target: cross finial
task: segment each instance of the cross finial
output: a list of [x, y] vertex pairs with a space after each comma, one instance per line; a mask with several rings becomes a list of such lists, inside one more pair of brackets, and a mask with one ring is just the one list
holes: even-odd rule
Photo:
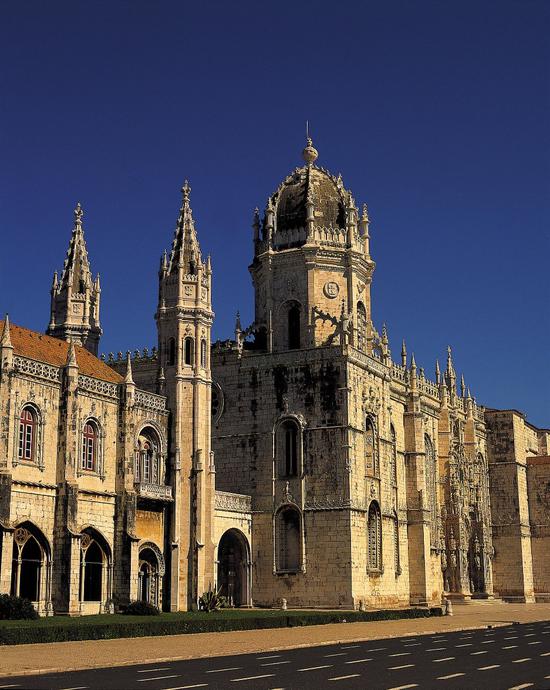
[[190, 196], [191, 188], [187, 179], [185, 179], [184, 183], [181, 190], [185, 201], [188, 201]]

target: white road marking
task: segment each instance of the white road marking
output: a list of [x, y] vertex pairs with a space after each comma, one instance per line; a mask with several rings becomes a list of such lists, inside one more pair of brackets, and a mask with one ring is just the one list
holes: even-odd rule
[[502, 647], [503, 650], [508, 649], [513, 649], [518, 647], [518, 645], [510, 645]]
[[[60, 689], [63, 690], [85, 690], [89, 687], [87, 686], [77, 686], [73, 687]], [[7, 686], [0, 686], [1, 687], [9, 687]]]
[[480, 667], [476, 670], [482, 671], [491, 670], [497, 668], [501, 667], [500, 666], [501, 665], [496, 665], [491, 665], [483, 667]]
[[550, 656], [550, 652], [545, 652], [547, 653], [541, 653], [540, 656], [543, 657]]
[[411, 688], [415, 688], [418, 687], [418, 684], [407, 684], [409, 685], [404, 685], [392, 688], [387, 689], [389, 690], [407, 690]]
[[455, 660], [455, 657], [445, 657], [447, 658], [435, 659], [431, 660], [435, 663], [448, 661], [451, 660]]
[[139, 673], [146, 673], [157, 672], [161, 671], [170, 670], [170, 667], [159, 667], [161, 668], [156, 668], [141, 670], [136, 671]]
[[409, 655], [413, 654], [409, 652], [403, 652], [401, 653], [396, 653], [388, 655], [390, 657], [396, 657], [408, 655]]
[[365, 651], [370, 652], [383, 651], [387, 649], [386, 647], [381, 647], [383, 648], [374, 648], [365, 650]]
[[535, 645], [542, 644], [542, 642], [540, 641], [531, 641], [533, 642], [529, 642], [528, 645]]
[[147, 678], [138, 679], [137, 682], [147, 682], [161, 680], [172, 678], [180, 677], [179, 673], [174, 675], [169, 675], [157, 677]]
[[260, 665], [263, 667], [279, 665], [285, 664], [289, 664], [292, 662], [289, 660], [281, 660], [283, 661], [270, 662], [262, 664]]
[[347, 652], [342, 652], [338, 653], [335, 653], [324, 655], [324, 658], [336, 657], [339, 656], [347, 655]]
[[194, 688], [203, 687], [207, 687], [208, 684], [204, 683], [199, 683], [201, 684], [197, 684], [182, 686], [175, 687], [173, 688], [168, 688], [164, 690], [186, 690]]
[[444, 676], [438, 677], [437, 680], [443, 680], [450, 679], [463, 676], [466, 674], [464, 673], [453, 673], [455, 674], [451, 674]]
[[238, 678], [234, 679], [230, 679], [231, 682], [238, 682], [243, 681], [254, 680], [269, 677], [274, 677], [275, 674], [262, 674], [264, 675], [259, 675], [247, 677]]
[[508, 689], [510, 690], [523, 690], [526, 688], [532, 687], [533, 685], [533, 683], [526, 683], [522, 684]]
[[277, 658], [281, 657], [281, 655], [277, 654], [273, 655], [261, 656], [255, 658], [258, 660], [268, 659]]
[[410, 644], [406, 644], [402, 645], [405, 647], [420, 646], [423, 644], [421, 643], [411, 643]]
[[346, 646], [341, 646], [341, 649], [348, 649], [357, 648], [361, 646], [359, 645], [348, 645]]
[[481, 651], [471, 652], [471, 655], [477, 655], [486, 654], [489, 652], [486, 650]]
[[361, 659], [349, 661], [344, 662], [347, 664], [352, 664], [369, 662], [373, 660], [372, 658], [363, 658], [365, 659]]
[[9, 685], [4, 685], [0, 686], [0, 688], [13, 688], [20, 687], [20, 685], [18, 684], [7, 684]]
[[334, 665], [321, 665], [319, 666], [313, 667], [309, 667], [298, 669], [296, 670], [299, 672], [304, 672], [322, 669], [326, 668], [330, 668]]
[[205, 673], [215, 673], [231, 671], [237, 670], [241, 670], [243, 668], [241, 667], [229, 667], [227, 668], [226, 668], [210, 670], [205, 671]]
[[464, 647], [473, 646], [473, 643], [462, 643], [464, 644], [455, 645], [455, 648], [460, 648]]
[[442, 648], [430, 648], [425, 650], [426, 652], [439, 651], [443, 651], [447, 649], [444, 647]]
[[530, 634], [525, 634], [524, 637], [527, 637], [534, 636], [537, 634], [535, 633], [528, 633]]
[[490, 644], [495, 642], [495, 640], [491, 640], [487, 641], [482, 641], [481, 644]]
[[521, 663], [532, 660], [530, 659], [532, 658], [521, 658], [523, 659], [513, 660], [512, 663]]
[[397, 670], [414, 667], [414, 664], [407, 664], [409, 665], [404, 665], [392, 667], [389, 667], [388, 670]]
[[360, 677], [360, 674], [353, 674], [349, 675], [330, 678], [327, 680], [331, 681], [335, 681], [346, 680], [351, 678]]
[[508, 636], [510, 637], [505, 637], [502, 639], [507, 640], [513, 640], [518, 639], [518, 636]]

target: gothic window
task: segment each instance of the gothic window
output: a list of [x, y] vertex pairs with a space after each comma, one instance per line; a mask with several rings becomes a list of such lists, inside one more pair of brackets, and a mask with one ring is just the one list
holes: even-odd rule
[[364, 441], [365, 451], [366, 473], [371, 475], [378, 476], [379, 474], [378, 449], [377, 437], [375, 423], [371, 416], [366, 416]]
[[201, 359], [201, 366], [202, 368], [206, 368], [207, 364], [207, 348], [206, 341], [205, 339], [201, 339], [201, 349], [200, 353]]
[[15, 529], [13, 547], [13, 558], [11, 592], [15, 596], [19, 596], [36, 602], [44, 598], [46, 574], [45, 569], [48, 565], [48, 558], [45, 546], [46, 542], [42, 534], [29, 523], [25, 523], [28, 528], [21, 526]]
[[397, 487], [397, 442], [395, 429], [393, 425], [390, 425], [390, 455], [391, 453], [390, 462], [390, 475], [391, 483], [393, 487]]
[[160, 451], [160, 445], [158, 436], [152, 428], [149, 427], [142, 430], [138, 438], [135, 466], [135, 480], [138, 482], [158, 485], [164, 483], [164, 479], [161, 466]]
[[175, 365], [176, 355], [175, 339], [171, 337], [168, 341], [167, 354], [167, 366], [171, 366]]
[[184, 341], [184, 361], [186, 365], [192, 365], [193, 361], [194, 343], [193, 338], [187, 336]]
[[81, 469], [87, 471], [97, 471], [98, 439], [99, 435], [97, 425], [91, 420], [85, 423], [82, 434], [81, 465]]
[[280, 510], [276, 516], [276, 568], [280, 571], [297, 571], [301, 569], [301, 535], [300, 516], [298, 510], [289, 506]]
[[438, 546], [438, 520], [437, 497], [437, 465], [434, 445], [430, 437], [425, 434], [425, 451], [426, 463], [425, 468], [426, 486], [428, 502], [428, 508], [430, 512], [431, 525], [430, 534], [431, 545], [433, 549]]
[[280, 424], [277, 430], [277, 437], [278, 473], [279, 477], [292, 477], [298, 474], [300, 443], [300, 430], [298, 424], [292, 420], [287, 420]]
[[300, 349], [300, 307], [295, 304], [289, 308], [287, 316], [288, 322], [288, 349]]
[[380, 508], [374, 500], [370, 505], [368, 513], [368, 521], [367, 525], [368, 539], [368, 569], [380, 571], [382, 568], [382, 534], [381, 517]]
[[27, 405], [22, 409], [19, 422], [18, 455], [19, 459], [30, 462], [36, 461], [36, 444], [38, 428], [38, 417], [36, 411], [33, 407]]
[[357, 347], [359, 350], [366, 351], [367, 325], [366, 309], [362, 302], [358, 302], [357, 307]]

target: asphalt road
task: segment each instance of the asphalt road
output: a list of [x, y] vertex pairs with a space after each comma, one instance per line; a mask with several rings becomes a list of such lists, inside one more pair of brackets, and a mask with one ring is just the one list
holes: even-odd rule
[[527, 690], [550, 690], [550, 621], [498, 628], [294, 649], [275, 652], [199, 659], [42, 675], [0, 678], [0, 689], [31, 690], [189, 690], [193, 688], [245, 690], [293, 690], [328, 688], [382, 690], [436, 689], [441, 690]]

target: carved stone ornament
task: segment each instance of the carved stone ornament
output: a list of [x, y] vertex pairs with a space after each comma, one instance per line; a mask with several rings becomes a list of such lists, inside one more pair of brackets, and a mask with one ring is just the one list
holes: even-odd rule
[[337, 283], [332, 281], [328, 281], [330, 282], [325, 283], [323, 290], [326, 297], [333, 299], [337, 297], [339, 293], [339, 287]]
[[19, 527], [14, 531], [14, 539], [17, 544], [21, 546], [29, 539], [30, 533], [25, 528]]
[[375, 498], [377, 493], [375, 484], [371, 482], [370, 487], [370, 494], [371, 498]]
[[357, 286], [358, 292], [360, 294], [362, 293], [365, 287], [365, 284], [360, 282], [359, 282]]
[[91, 538], [89, 534], [83, 533], [81, 539], [81, 547], [83, 550], [88, 548], [91, 542]]
[[187, 297], [189, 297], [192, 295], [193, 291], [193, 290], [192, 286], [187, 285], [184, 289], [184, 292]]

